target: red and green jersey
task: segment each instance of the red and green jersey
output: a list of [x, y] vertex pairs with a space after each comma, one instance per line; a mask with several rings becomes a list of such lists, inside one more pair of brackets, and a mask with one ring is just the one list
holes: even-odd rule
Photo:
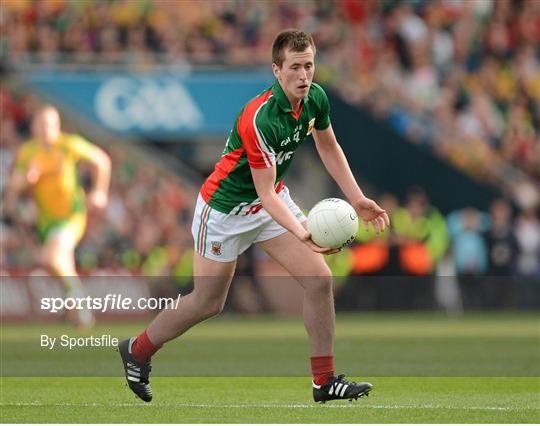
[[276, 166], [276, 192], [280, 192], [283, 186], [283, 179], [289, 168], [296, 150], [314, 129], [325, 130], [330, 124], [328, 99], [325, 92], [319, 85], [312, 83], [308, 95], [304, 98], [299, 115], [293, 111], [289, 102], [277, 80], [271, 87], [246, 104], [238, 116], [228, 139], [220, 160], [215, 166], [213, 173], [208, 177], [201, 189], [202, 198], [213, 208], [223, 213], [240, 214], [249, 214], [261, 208], [252, 177], [250, 168], [268, 168]]

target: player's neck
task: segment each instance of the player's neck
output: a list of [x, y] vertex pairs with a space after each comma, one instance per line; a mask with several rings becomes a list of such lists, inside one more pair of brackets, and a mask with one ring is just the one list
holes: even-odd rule
[[287, 96], [288, 99], [292, 109], [294, 113], [299, 113], [302, 107], [302, 103], [303, 99], [298, 99]]
[[282, 86], [280, 81], [279, 83], [280, 85], [282, 90], [286, 97], [291, 107], [292, 111], [296, 114], [297, 114], [301, 111], [303, 102], [303, 98], [297, 98], [287, 91], [283, 85]]
[[60, 133], [56, 139], [52, 141], [47, 141], [43, 139], [38, 138], [38, 140], [41, 144], [43, 146], [48, 149], [51, 149], [58, 145], [62, 137], [62, 133]]

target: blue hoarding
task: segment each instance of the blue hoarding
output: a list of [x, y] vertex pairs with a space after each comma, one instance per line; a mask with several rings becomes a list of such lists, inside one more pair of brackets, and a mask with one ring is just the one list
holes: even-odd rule
[[141, 75], [121, 73], [57, 72], [39, 72], [25, 75], [25, 82], [53, 102], [89, 120], [94, 124], [125, 136], [131, 136], [168, 139], [186, 137], [215, 136], [224, 136], [228, 134], [239, 111], [245, 103], [272, 84], [274, 78], [270, 72], [216, 72], [195, 73], [178, 76], [171, 74], [159, 74]]

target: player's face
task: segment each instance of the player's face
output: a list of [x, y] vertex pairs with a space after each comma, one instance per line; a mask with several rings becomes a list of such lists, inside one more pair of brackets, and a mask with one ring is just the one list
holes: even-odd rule
[[46, 144], [54, 144], [59, 138], [61, 132], [60, 123], [60, 117], [58, 113], [55, 109], [47, 109], [42, 111], [39, 115], [35, 117], [32, 128], [35, 137], [39, 140]]
[[289, 49], [285, 50], [285, 59], [281, 67], [273, 63], [273, 71], [275, 76], [278, 80], [285, 93], [291, 102], [295, 103], [303, 98], [308, 94], [310, 86], [312, 82], [314, 73], [314, 50], [310, 47], [302, 52], [296, 52]]

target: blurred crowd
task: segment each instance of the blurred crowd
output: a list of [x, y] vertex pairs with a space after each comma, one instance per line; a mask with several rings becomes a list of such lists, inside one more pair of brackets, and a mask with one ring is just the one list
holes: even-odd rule
[[524, 208], [537, 203], [540, 184], [540, 2], [533, 0], [510, 1], [504, 0], [454, 1], [437, 0], [389, 2], [387, 10], [378, 2], [354, 2], [364, 13], [351, 28], [352, 37], [347, 38], [340, 49], [330, 56], [331, 72], [328, 77], [346, 98], [353, 102], [370, 108], [373, 114], [387, 121], [392, 128], [413, 143], [429, 149], [475, 177], [499, 185]]
[[[137, 154], [126, 146], [114, 145], [106, 148], [111, 157], [113, 165], [108, 206], [105, 211], [89, 211], [87, 231], [77, 251], [77, 263], [83, 275], [99, 268], [117, 272], [123, 270], [138, 271], [148, 275], [168, 275], [173, 267], [180, 262], [185, 251], [193, 245], [190, 231], [192, 211], [197, 192], [192, 186], [182, 183], [173, 172]], [[36, 211], [32, 201], [23, 197], [10, 215], [3, 208], [0, 228], [0, 268], [19, 270], [24, 273], [38, 265], [39, 246], [36, 229]], [[40, 105], [36, 97], [28, 94], [19, 94], [3, 87], [0, 91], [1, 162], [1, 192], [3, 193], [18, 149], [24, 141], [30, 137], [30, 121], [34, 112]], [[87, 189], [91, 184], [91, 170], [82, 165], [79, 169], [81, 181]]]
[[[464, 307], [468, 309], [526, 307], [540, 307], [540, 225], [538, 211], [533, 208], [517, 212], [507, 199], [494, 200], [488, 212], [483, 212], [471, 207], [464, 207], [445, 216], [432, 204], [421, 187], [410, 188], [405, 200], [401, 203], [392, 194], [384, 194], [378, 199], [379, 203], [390, 214], [392, 226], [381, 235], [376, 235], [372, 228], [367, 232], [360, 229], [356, 242], [336, 256], [331, 265], [334, 273], [345, 277], [353, 284], [341, 297], [355, 306], [362, 303], [361, 299], [369, 299], [364, 291], [357, 292], [357, 281], [351, 278], [362, 276], [377, 277], [371, 285], [382, 306], [387, 308], [407, 306], [421, 308], [435, 308], [434, 281], [435, 276], [442, 277], [443, 282], [449, 278], [457, 278]], [[377, 305], [377, 300], [371, 300], [371, 305]], [[387, 282], [393, 290], [384, 287]]]
[[500, 185], [524, 207], [537, 203], [540, 180], [540, 51], [540, 2], [533, 0], [312, 0], [290, 1], [222, 0], [218, 1], [122, 0], [39, 1], [19, 0], [2, 3], [1, 41], [4, 57], [14, 61], [36, 60], [43, 64], [119, 64], [143, 71], [157, 65], [175, 70], [200, 65], [269, 66], [271, 39], [283, 28], [298, 27], [314, 34], [318, 50], [317, 79], [336, 88], [350, 101], [369, 108], [412, 142], [430, 149], [473, 176]]

